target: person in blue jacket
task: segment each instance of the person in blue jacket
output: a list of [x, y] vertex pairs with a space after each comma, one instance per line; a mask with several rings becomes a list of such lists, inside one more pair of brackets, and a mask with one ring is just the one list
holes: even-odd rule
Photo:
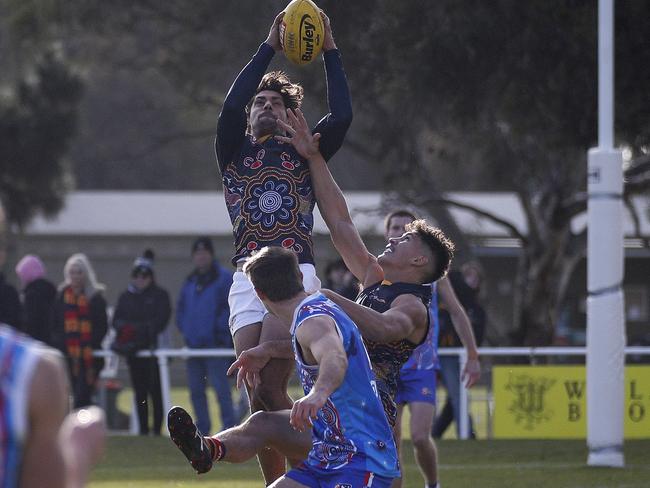
[[[191, 348], [232, 348], [232, 341], [228, 324], [229, 316], [228, 295], [232, 282], [232, 273], [215, 261], [212, 241], [207, 237], [200, 237], [194, 241], [192, 248], [192, 261], [195, 269], [186, 279], [181, 289], [177, 305], [176, 323], [184, 338], [186, 345]], [[187, 370], [191, 399], [197, 420], [197, 427], [202, 432], [210, 432], [211, 426], [206, 393], [206, 384], [208, 380], [215, 390], [220, 408], [223, 428], [230, 428], [238, 420], [235, 415], [232, 400], [230, 383], [226, 372], [232, 360], [226, 357], [222, 358], [195, 357], [187, 359]]]

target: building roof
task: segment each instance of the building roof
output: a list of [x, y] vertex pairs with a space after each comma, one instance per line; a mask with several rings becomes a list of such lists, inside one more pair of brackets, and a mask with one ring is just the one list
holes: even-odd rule
[[[36, 218], [25, 229], [27, 235], [182, 235], [193, 234], [226, 235], [231, 234], [232, 228], [221, 192], [108, 191], [77, 191], [69, 194], [63, 209], [54, 219]], [[480, 208], [514, 224], [522, 233], [526, 233], [525, 215], [514, 193], [454, 192], [446, 196], [451, 199]], [[352, 217], [361, 233], [383, 233], [383, 217], [382, 194], [378, 192], [347, 192], [346, 196]], [[504, 228], [485, 218], [466, 210], [452, 208], [451, 212], [460, 226], [467, 234], [480, 237], [507, 238], [509, 234]], [[640, 216], [640, 226], [643, 236], [650, 236], [650, 198], [638, 197], [633, 202]], [[628, 211], [624, 209], [624, 229], [626, 237], [635, 235], [633, 221]], [[325, 224], [316, 208], [314, 229], [315, 233], [328, 233]], [[586, 226], [586, 213], [574, 219], [573, 226], [576, 231]]]

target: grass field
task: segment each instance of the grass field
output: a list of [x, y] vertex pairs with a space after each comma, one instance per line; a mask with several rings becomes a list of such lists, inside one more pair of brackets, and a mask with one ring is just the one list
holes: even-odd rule
[[[534, 488], [650, 488], [650, 440], [625, 442], [626, 469], [590, 468], [586, 467], [587, 451], [585, 441], [517, 441], [495, 440], [463, 441], [444, 439], [438, 442], [440, 471], [440, 480], [444, 488], [504, 488], [511, 487]], [[250, 488], [263, 486], [261, 475], [255, 459], [241, 465], [219, 464], [208, 474], [198, 477], [167, 437], [145, 437], [111, 436], [108, 440], [106, 456], [93, 473], [91, 488], [217, 487]], [[408, 433], [405, 428], [405, 459], [403, 470], [405, 477], [404, 488], [422, 488], [423, 482], [414, 460]], [[172, 392], [173, 403], [190, 406], [187, 389], [175, 388]], [[478, 431], [480, 439], [485, 437], [485, 422], [480, 422], [482, 414], [480, 404], [474, 412], [475, 421], [479, 420]], [[118, 404], [122, 410], [129, 411], [131, 399], [129, 390], [120, 395]], [[211, 397], [210, 403], [213, 422], [218, 419], [217, 407]]]
[[[486, 439], [488, 428], [488, 407], [486, 401], [475, 401], [471, 403], [471, 411], [477, 436], [481, 439]], [[186, 388], [180, 387], [175, 387], [171, 389], [172, 405], [179, 405], [187, 407], [191, 405], [189, 392]], [[130, 412], [133, 399], [131, 388], [125, 388], [123, 392], [118, 396], [118, 408], [124, 412]], [[213, 426], [219, 422], [219, 408], [212, 391], [208, 391], [208, 403]], [[483, 399], [487, 398], [487, 389], [484, 387], [474, 387], [471, 393], [475, 399]], [[443, 439], [456, 439], [454, 423], [447, 430]], [[445, 395], [444, 389], [440, 388], [437, 393], [437, 398], [440, 405], [444, 405]], [[289, 391], [290, 395], [294, 398], [302, 396], [297, 386], [292, 386]], [[409, 419], [409, 412], [406, 408], [403, 418], [403, 424], [407, 426]], [[407, 428], [403, 430], [405, 439], [410, 439], [410, 434]], [[235, 400], [235, 394], [233, 394], [233, 400]]]
[[[533, 488], [538, 487], [567, 488], [646, 488], [650, 486], [649, 441], [628, 441], [625, 447], [626, 469], [587, 468], [585, 464], [587, 453], [584, 441], [468, 441], [444, 440], [438, 443], [440, 462], [440, 480], [444, 488], [495, 488], [514, 487]], [[249, 488], [264, 486], [255, 460], [241, 465], [218, 464], [211, 472], [201, 476], [196, 475], [167, 437], [109, 437], [106, 457], [93, 473], [91, 488], [109, 488], [215, 487]], [[405, 487], [420, 488], [424, 485], [413, 459], [410, 443], [406, 443]]]

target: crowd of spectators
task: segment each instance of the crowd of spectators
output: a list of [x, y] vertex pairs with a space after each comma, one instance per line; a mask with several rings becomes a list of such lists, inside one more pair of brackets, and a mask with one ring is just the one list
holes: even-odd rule
[[[96, 403], [99, 374], [104, 366], [104, 359], [93, 353], [107, 345], [126, 362], [133, 390], [141, 435], [160, 435], [163, 421], [163, 408], [159, 369], [156, 357], [140, 357], [137, 352], [159, 348], [172, 316], [172, 303], [168, 292], [156, 282], [154, 251], [148, 249], [135, 259], [112, 313], [105, 297], [106, 288], [98, 279], [90, 259], [82, 253], [70, 255], [63, 268], [63, 281], [57, 286], [48, 279], [45, 265], [37, 255], [28, 254], [21, 258], [15, 268], [19, 291], [0, 272], [0, 322], [7, 324], [44, 343], [61, 351], [67, 363], [73, 406], [79, 408]], [[176, 302], [175, 322], [187, 348], [233, 348], [228, 325], [228, 291], [232, 282], [232, 272], [219, 264], [215, 258], [211, 239], [200, 236], [191, 246], [192, 270], [184, 282]], [[233, 407], [232, 382], [225, 374], [232, 358], [188, 358], [187, 375], [191, 399], [202, 430], [209, 432], [211, 427], [206, 392], [207, 380], [214, 388], [221, 414], [221, 424], [225, 428], [235, 425], [241, 416], [242, 398], [238, 402], [240, 408]], [[0, 256], [0, 270], [5, 263], [4, 250]], [[150, 409], [153, 413], [153, 423], [149, 421]]]
[[[161, 335], [166, 332], [172, 313], [172, 303], [168, 292], [156, 282], [154, 251], [147, 249], [133, 261], [124, 291], [120, 295], [109, 320], [104, 284], [98, 281], [93, 267], [87, 256], [79, 253], [69, 257], [63, 269], [63, 280], [57, 287], [48, 279], [45, 266], [39, 257], [29, 254], [21, 258], [14, 269], [21, 289], [16, 291], [0, 272], [0, 320], [61, 351], [67, 361], [74, 406], [78, 408], [92, 404], [104, 360], [92, 354], [100, 348], [110, 330], [110, 348], [125, 359], [133, 389], [141, 435], [160, 435], [163, 418], [163, 409], [159, 367], [156, 357], [138, 357], [137, 352], [144, 350], [153, 350], [161, 346]], [[183, 283], [176, 301], [174, 321], [186, 346], [195, 349], [233, 348], [232, 340], [228, 326], [228, 291], [232, 282], [232, 272], [216, 260], [212, 241], [206, 237], [199, 237], [191, 245], [191, 270]], [[239, 399], [239, 408], [234, 406], [231, 380], [225, 375], [232, 358], [193, 357], [186, 360], [187, 383], [199, 430], [209, 433], [212, 429], [206, 392], [208, 384], [213, 388], [221, 415], [221, 425], [225, 428], [235, 425], [241, 417], [244, 398]], [[450, 280], [473, 325], [476, 338], [480, 341], [484, 333], [486, 318], [480, 303], [482, 276], [480, 268], [471, 264], [450, 274]], [[453, 419], [458, 420], [458, 365], [455, 357], [441, 357], [441, 380], [447, 391], [447, 402], [441, 410], [432, 432], [435, 437], [441, 436]], [[329, 262], [325, 269], [323, 285], [353, 300], [359, 293], [359, 284], [340, 259]], [[440, 347], [456, 347], [459, 341], [442, 307], [440, 311]], [[149, 422], [150, 406], [154, 421]], [[0, 263], [4, 264], [4, 253]]]

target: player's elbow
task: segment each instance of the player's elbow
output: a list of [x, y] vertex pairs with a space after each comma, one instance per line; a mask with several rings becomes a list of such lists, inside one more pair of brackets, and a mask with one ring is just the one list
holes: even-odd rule
[[396, 323], [382, 323], [380, 327], [375, 327], [375, 339], [368, 337], [369, 339], [379, 343], [387, 343], [405, 339], [409, 336], [409, 332], [408, 328]]
[[348, 366], [348, 362], [347, 355], [343, 353], [339, 353], [338, 356], [338, 361], [344, 369], [347, 369]]
[[346, 374], [349, 365], [346, 353], [340, 352], [342, 353], [337, 353], [335, 360], [339, 368], [339, 373], [337, 374], [338, 378], [335, 381], [334, 386], [333, 384], [334, 389], [338, 388], [342, 384]]
[[385, 343], [393, 341], [393, 335], [389, 327], [387, 327], [383, 324], [377, 324], [371, 328], [367, 330], [362, 331], [363, 337], [371, 341], [379, 343]]
[[347, 131], [351, 125], [353, 118], [353, 113], [351, 105], [339, 111], [336, 116], [336, 124], [339, 128], [339, 129], [343, 131]]

